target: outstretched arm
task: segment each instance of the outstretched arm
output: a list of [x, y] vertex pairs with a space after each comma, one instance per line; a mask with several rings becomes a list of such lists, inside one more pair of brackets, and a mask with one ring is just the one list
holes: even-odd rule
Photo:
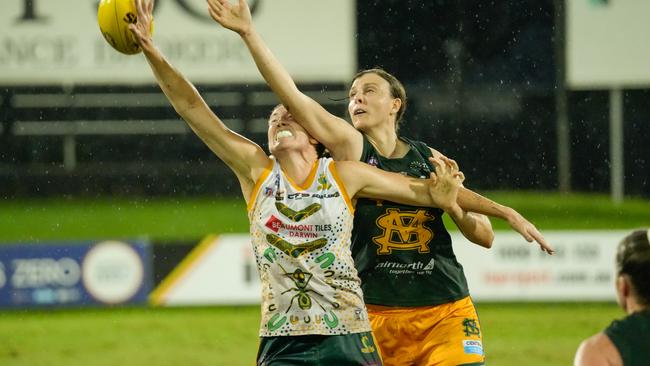
[[151, 35], [153, 0], [136, 0], [136, 6], [138, 14], [136, 23], [129, 26], [135, 40], [142, 49], [159, 85], [177, 112], [212, 151], [234, 171], [240, 182], [245, 199], [248, 200], [256, 181], [268, 164], [269, 158], [258, 145], [229, 129], [225, 125], [210, 109], [193, 85], [177, 70], [169, 63], [154, 44]]
[[470, 214], [461, 208], [457, 202], [457, 194], [464, 178], [463, 173], [459, 171], [456, 163], [450, 159], [442, 158], [429, 158], [436, 168], [436, 172], [431, 174], [429, 179], [422, 179], [409, 177], [396, 173], [387, 172], [357, 161], [338, 161], [336, 166], [349, 194], [354, 197], [363, 197], [387, 200], [408, 205], [419, 206], [437, 207], [443, 209], [454, 221], [461, 231], [469, 240], [487, 248], [491, 246], [494, 235], [490, 222], [478, 215]]
[[[536, 241], [542, 250], [552, 255], [555, 251], [535, 226], [515, 210], [511, 208], [497, 203], [462, 186], [458, 193], [458, 203], [463, 209], [472, 213], [480, 214], [502, 219], [508, 222], [513, 229], [523, 236], [526, 241], [531, 242]], [[430, 149], [434, 158], [445, 158], [440, 152], [430, 147]]]
[[535, 226], [515, 210], [509, 207], [497, 203], [466, 188], [462, 188], [459, 192], [458, 197], [458, 202], [460, 206], [469, 211], [503, 219], [509, 223], [511, 227], [521, 235], [529, 242], [537, 242], [541, 249], [549, 254], [553, 254], [555, 251]]
[[300, 91], [287, 71], [273, 55], [253, 26], [249, 8], [245, 0], [239, 0], [238, 5], [233, 5], [227, 0], [208, 0], [208, 9], [212, 18], [224, 27], [239, 34], [248, 48], [260, 72], [282, 103], [292, 114], [297, 121], [316, 139], [325, 145], [336, 160], [360, 160], [363, 144], [362, 134], [344, 120], [333, 115], [311, 98]]

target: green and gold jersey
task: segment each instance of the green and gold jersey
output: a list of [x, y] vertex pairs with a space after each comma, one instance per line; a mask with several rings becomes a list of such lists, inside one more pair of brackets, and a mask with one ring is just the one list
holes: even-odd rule
[[337, 177], [335, 163], [330, 159], [322, 158], [315, 162], [305, 183], [300, 186], [287, 177], [276, 160], [257, 182], [248, 207], [252, 242], [262, 286], [262, 309], [260, 333], [262, 337], [312, 335], [335, 335], [368, 332], [370, 327], [357, 273], [350, 251], [350, 239], [353, 222], [353, 207], [343, 185]]
[[621, 320], [615, 320], [606, 328], [604, 332], [616, 347], [618, 350], [625, 366], [637, 366], [648, 365], [650, 362], [650, 309], [644, 311], [633, 313]]
[[[434, 305], [450, 302], [466, 297], [469, 293], [463, 269], [456, 259], [449, 234], [442, 221], [443, 209], [407, 206], [387, 201], [359, 199], [357, 203], [352, 236], [352, 253], [361, 279], [365, 302], [369, 304], [408, 307]], [[423, 143], [401, 138], [410, 145], [410, 150], [403, 158], [391, 159], [382, 157], [364, 136], [363, 152], [360, 160], [386, 171], [402, 173], [414, 177], [428, 177], [433, 168], [427, 158], [431, 156], [429, 148]]]

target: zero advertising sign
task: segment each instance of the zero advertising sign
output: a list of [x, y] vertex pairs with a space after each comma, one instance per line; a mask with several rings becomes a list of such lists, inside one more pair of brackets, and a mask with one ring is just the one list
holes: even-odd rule
[[148, 243], [139, 241], [127, 242], [107, 240], [99, 242], [63, 243], [4, 245], [0, 246], [0, 307], [24, 307], [97, 305], [101, 304], [114, 305], [129, 303], [145, 303], [152, 284], [151, 256]]
[[[113, 50], [103, 38], [97, 23], [98, 0], [3, 0], [0, 15], [0, 85], [61, 84], [133, 84], [154, 83], [153, 76], [142, 54], [127, 56]], [[347, 82], [356, 70], [355, 16], [356, 2], [352, 0], [248, 0], [256, 27], [276, 56], [298, 82]], [[205, 0], [156, 0], [154, 15], [154, 41], [172, 63], [194, 82], [212, 83], [263, 82], [258, 72], [243, 42], [237, 34], [222, 27], [209, 17]]]

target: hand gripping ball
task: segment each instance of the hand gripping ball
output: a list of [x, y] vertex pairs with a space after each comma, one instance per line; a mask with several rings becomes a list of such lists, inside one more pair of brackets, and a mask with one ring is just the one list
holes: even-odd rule
[[[135, 0], [101, 0], [98, 9], [97, 19], [99, 27], [104, 38], [114, 49], [124, 54], [130, 55], [139, 53], [142, 50], [134, 40], [133, 36], [128, 28], [129, 24], [137, 22], [137, 12], [135, 4]], [[153, 33], [153, 21], [150, 28]]]

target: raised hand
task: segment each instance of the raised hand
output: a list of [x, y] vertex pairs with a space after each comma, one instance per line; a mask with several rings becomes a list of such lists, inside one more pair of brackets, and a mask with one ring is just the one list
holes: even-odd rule
[[457, 197], [458, 191], [464, 180], [464, 174], [459, 169], [457, 164], [454, 160], [444, 157], [428, 158], [435, 168], [435, 173], [430, 173], [429, 193], [436, 206], [447, 212], [460, 209], [457, 203]]
[[248, 32], [252, 25], [251, 15], [249, 7], [245, 0], [239, 0], [238, 5], [234, 5], [230, 4], [229, 0], [207, 0], [209, 14], [214, 20], [224, 27], [240, 34], [241, 35]]
[[521, 235], [529, 242], [537, 242], [541, 250], [551, 255], [555, 252], [555, 251], [545, 239], [536, 227], [519, 213], [513, 209], [509, 214], [507, 220], [511, 227]]
[[140, 47], [144, 49], [146, 45], [150, 43], [152, 34], [154, 0], [135, 0], [135, 2], [137, 13], [137, 22], [129, 25], [129, 29], [133, 35], [134, 40]]

